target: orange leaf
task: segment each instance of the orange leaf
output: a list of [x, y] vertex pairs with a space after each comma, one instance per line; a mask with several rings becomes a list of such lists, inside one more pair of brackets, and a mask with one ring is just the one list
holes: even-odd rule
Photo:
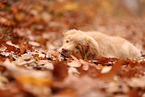
[[31, 19], [33, 22], [37, 22], [38, 20], [39, 19], [35, 17], [31, 17]]
[[15, 14], [16, 12], [17, 14], [18, 10], [16, 7], [12, 6], [11, 9]]
[[100, 69], [102, 69], [107, 66], [101, 66], [103, 65], [99, 64], [96, 66]]
[[12, 45], [5, 44], [4, 46], [8, 47], [7, 48], [8, 53], [9, 52], [13, 51], [15, 53], [20, 54], [20, 49], [15, 47], [16, 46], [10, 46]]
[[1, 1], [0, 3], [0, 7], [5, 7], [5, 4], [3, 4], [8, 2], [6, 1]]
[[120, 60], [116, 62], [112, 68], [108, 73], [100, 74], [99, 73], [98, 78], [102, 79], [103, 80], [108, 80], [108, 81], [113, 79], [114, 76], [120, 71], [121, 67], [121, 65], [125, 62], [122, 60]]
[[2, 61], [4, 61], [8, 58], [0, 54], [0, 60]]
[[54, 62], [54, 67], [53, 74], [57, 81], [58, 80], [63, 80], [66, 76], [67, 78], [68, 72], [67, 64], [63, 62]]

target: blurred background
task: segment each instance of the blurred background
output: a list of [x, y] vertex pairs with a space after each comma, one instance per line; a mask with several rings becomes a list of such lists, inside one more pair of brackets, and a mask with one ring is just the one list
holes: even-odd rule
[[[25, 37], [29, 39], [32, 39], [28, 37], [30, 33], [34, 36], [40, 36], [46, 32], [45, 36], [47, 33], [54, 32], [57, 39], [62, 36], [62, 32], [64, 32], [70, 29], [79, 29], [85, 31], [97, 30], [111, 35], [116, 35], [121, 36], [131, 41], [137, 46], [141, 49], [145, 48], [145, 38], [144, 40], [145, 34], [145, 0], [6, 0], [8, 1], [3, 0], [0, 4], [0, 22], [1, 26], [5, 26], [14, 27], [14, 31], [21, 35], [24, 35], [21, 33], [25, 33]], [[45, 39], [39, 38], [40, 39], [35, 38], [37, 42], [38, 41], [42, 43], [45, 43]]]
[[[52, 30], [56, 29], [60, 29], [65, 26], [65, 27], [69, 29], [81, 27], [89, 23], [92, 23], [97, 16], [109, 17], [111, 19], [115, 17], [122, 17], [120, 18], [127, 17], [135, 17], [140, 18], [145, 17], [145, 0], [97, 0], [8, 0], [8, 2], [4, 0], [2, 0], [0, 9], [1, 13], [0, 12], [1, 19], [1, 23], [6, 23], [6, 19], [7, 20], [7, 24], [15, 24], [18, 22], [22, 22], [24, 23], [20, 25], [18, 25], [23, 27], [30, 26], [29, 24], [37, 23], [41, 21], [42, 24], [48, 25], [50, 29], [49, 30], [53, 27], [51, 26], [57, 26]], [[7, 13], [3, 12], [7, 11]], [[94, 22], [98, 22], [100, 21], [96, 21]], [[58, 25], [61, 24], [63, 25]]]

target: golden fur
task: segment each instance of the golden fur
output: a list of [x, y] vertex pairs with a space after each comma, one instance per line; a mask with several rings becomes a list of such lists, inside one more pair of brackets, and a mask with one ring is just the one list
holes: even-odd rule
[[140, 50], [138, 49], [132, 44], [128, 41], [120, 37], [115, 37], [109, 36], [99, 32], [83, 32], [79, 30], [69, 30], [68, 32], [64, 33], [64, 41], [62, 46], [59, 51], [60, 51], [61, 54], [65, 56], [70, 56], [72, 53], [72, 51], [76, 53], [80, 52], [83, 57], [86, 55], [88, 59], [91, 59], [105, 57], [114, 57], [123, 59], [130, 58], [139, 58], [141, 55]]

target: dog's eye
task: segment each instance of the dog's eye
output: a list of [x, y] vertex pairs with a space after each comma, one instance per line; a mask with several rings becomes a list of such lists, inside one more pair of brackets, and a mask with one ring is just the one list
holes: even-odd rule
[[69, 43], [68, 39], [66, 42], [67, 43]]
[[74, 48], [79, 49], [79, 47], [77, 46]]

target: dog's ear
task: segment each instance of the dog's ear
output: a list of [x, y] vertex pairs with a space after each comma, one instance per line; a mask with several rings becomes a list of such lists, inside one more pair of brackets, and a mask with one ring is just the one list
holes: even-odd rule
[[65, 37], [66, 36], [69, 35], [78, 34], [79, 35], [81, 33], [85, 33], [79, 30], [73, 29], [71, 30], [70, 30], [66, 32], [63, 33]]

